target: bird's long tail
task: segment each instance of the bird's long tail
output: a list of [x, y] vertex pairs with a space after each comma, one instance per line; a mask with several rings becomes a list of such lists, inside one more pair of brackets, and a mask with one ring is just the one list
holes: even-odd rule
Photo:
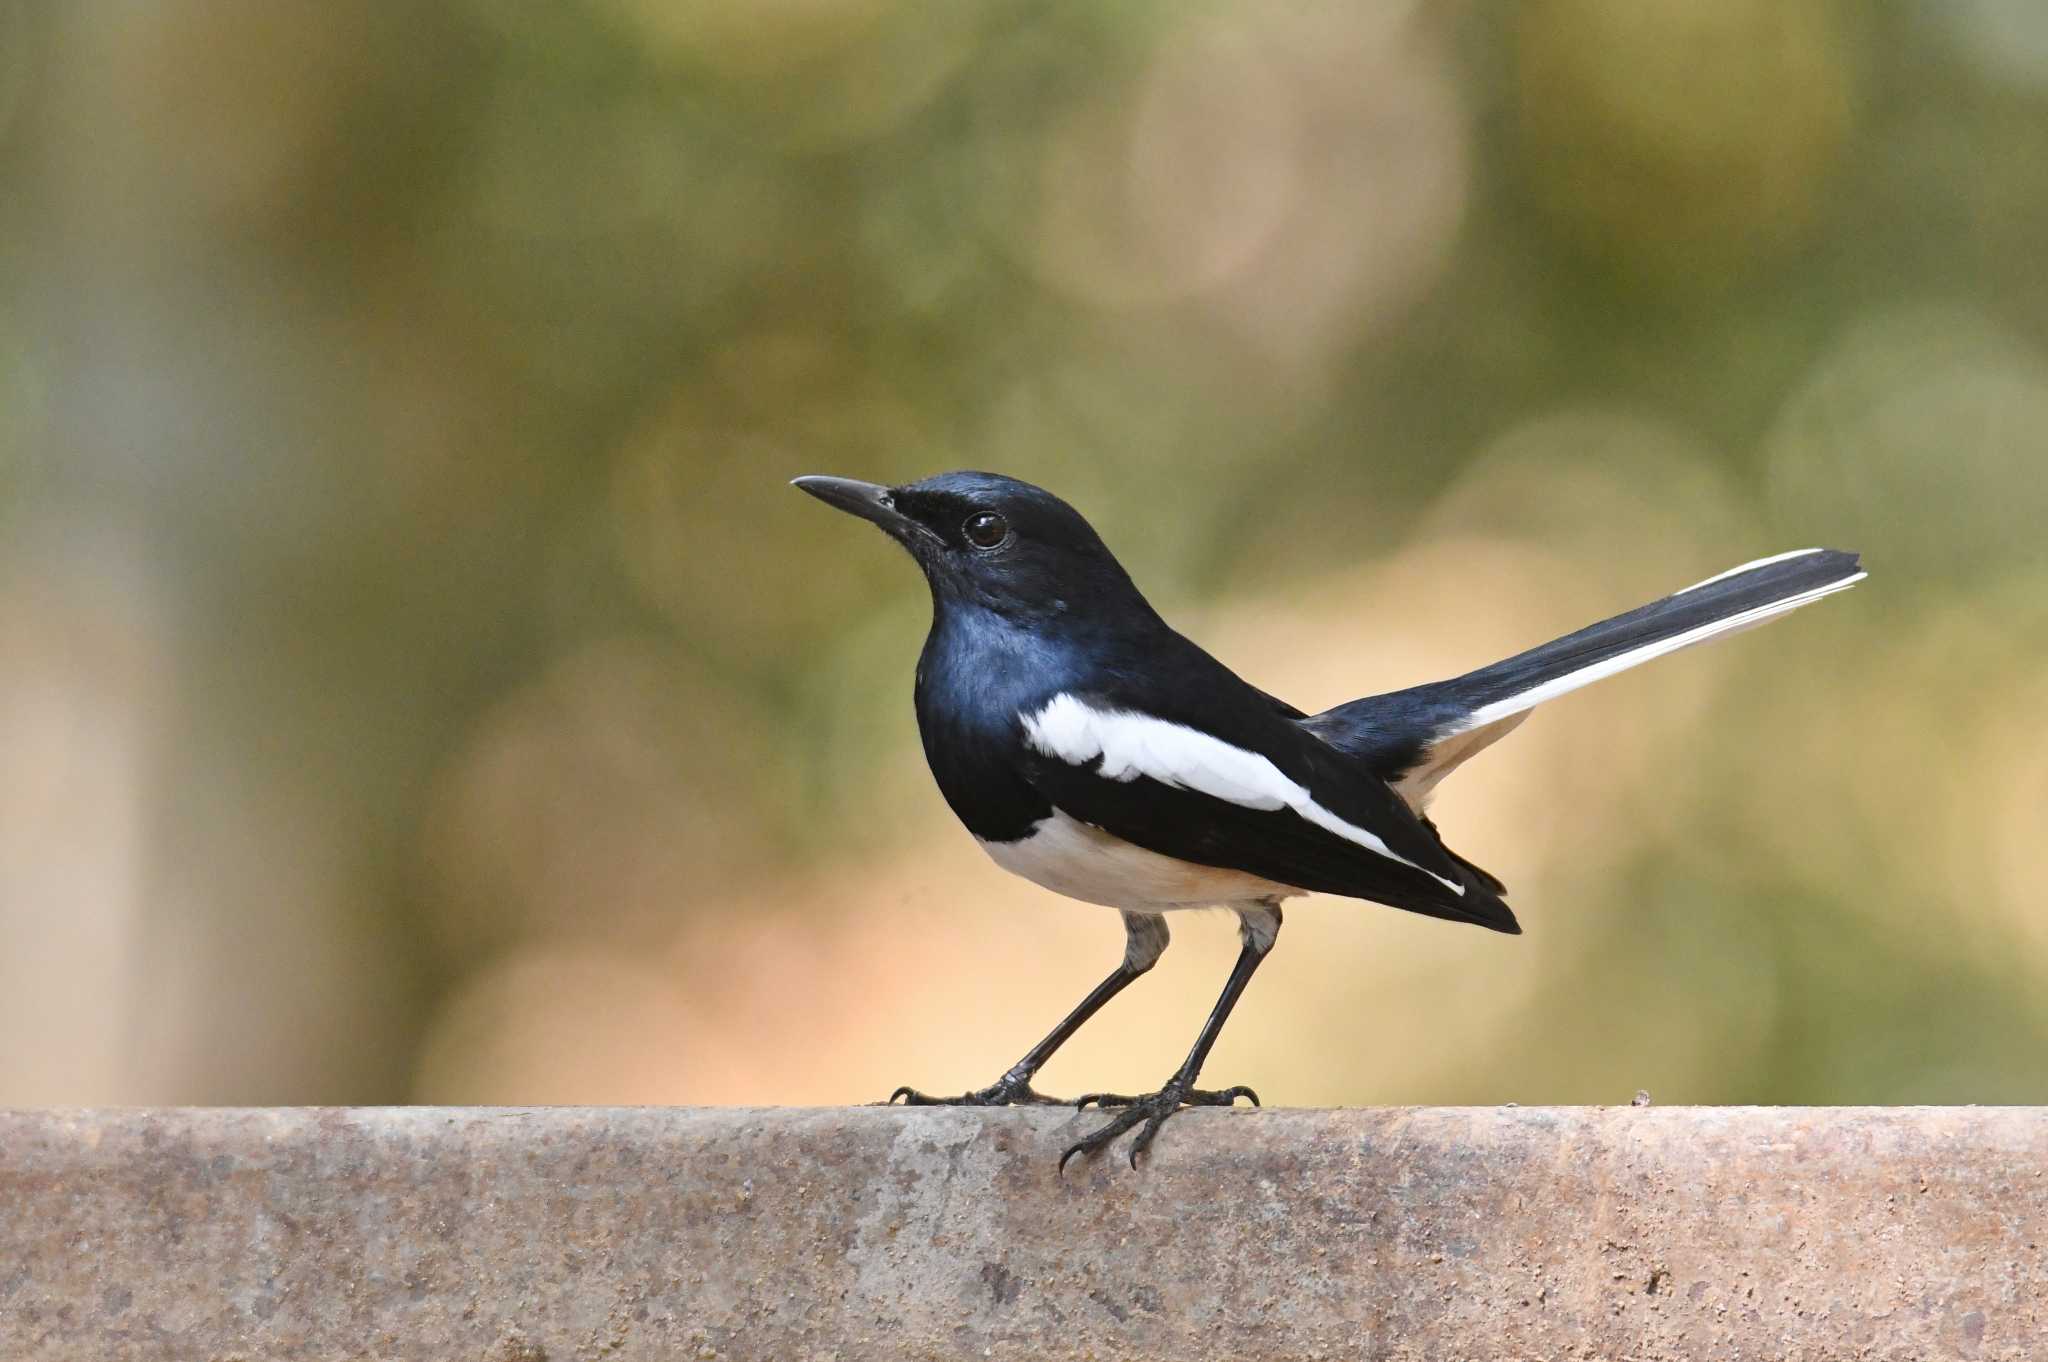
[[1353, 701], [1302, 721], [1328, 743], [1366, 760], [1418, 807], [1445, 773], [1508, 731], [1536, 705], [1665, 654], [1756, 625], [1855, 584], [1866, 576], [1856, 554], [1830, 549], [1805, 549], [1745, 564], [1653, 602], [1461, 676], [1397, 692]]

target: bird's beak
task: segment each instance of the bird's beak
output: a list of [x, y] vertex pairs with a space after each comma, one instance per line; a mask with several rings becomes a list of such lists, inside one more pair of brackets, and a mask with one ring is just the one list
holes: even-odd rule
[[812, 475], [795, 478], [792, 485], [836, 508], [872, 522], [899, 539], [906, 539], [915, 533], [930, 534], [922, 526], [897, 510], [893, 502], [892, 489], [876, 484], [831, 476]]

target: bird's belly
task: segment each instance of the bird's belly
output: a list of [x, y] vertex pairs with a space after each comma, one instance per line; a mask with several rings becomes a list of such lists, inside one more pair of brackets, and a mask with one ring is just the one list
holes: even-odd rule
[[1056, 810], [1025, 837], [1009, 842], [980, 841], [983, 848], [1000, 867], [1053, 891], [1076, 899], [1132, 911], [1160, 911], [1241, 903], [1298, 895], [1306, 891], [1240, 871], [1200, 865], [1151, 852]]

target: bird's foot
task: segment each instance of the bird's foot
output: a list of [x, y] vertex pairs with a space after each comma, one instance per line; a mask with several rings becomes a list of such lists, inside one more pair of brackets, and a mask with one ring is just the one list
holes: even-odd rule
[[901, 1103], [908, 1106], [996, 1106], [1019, 1105], [1070, 1105], [1066, 1100], [1040, 1094], [1032, 1089], [1027, 1078], [1006, 1074], [1002, 1079], [985, 1088], [953, 1096], [931, 1096], [909, 1086], [900, 1087], [891, 1094], [887, 1104]]
[[1076, 1102], [1077, 1107], [1093, 1106], [1118, 1110], [1118, 1114], [1101, 1128], [1068, 1148], [1060, 1158], [1060, 1171], [1076, 1154], [1096, 1154], [1124, 1133], [1142, 1126], [1129, 1148], [1128, 1159], [1134, 1171], [1165, 1121], [1185, 1106], [1231, 1106], [1238, 1097], [1248, 1098], [1254, 1106], [1259, 1105], [1257, 1096], [1250, 1088], [1241, 1085], [1221, 1090], [1195, 1090], [1177, 1078], [1155, 1093], [1135, 1095], [1104, 1093], [1088, 1094]]
[[[1237, 1085], [1227, 1089], [1217, 1090], [1190, 1089], [1179, 1099], [1183, 1106], [1230, 1106], [1241, 1097], [1256, 1107], [1261, 1103], [1255, 1091], [1247, 1085]], [[1132, 1095], [1109, 1093], [1089, 1093], [1074, 1102], [1078, 1109], [1093, 1106], [1106, 1109], [1128, 1107], [1150, 1101], [1158, 1097], [1159, 1093]]]

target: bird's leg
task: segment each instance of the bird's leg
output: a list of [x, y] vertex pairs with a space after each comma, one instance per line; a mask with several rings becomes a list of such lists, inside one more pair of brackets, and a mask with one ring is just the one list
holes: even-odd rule
[[1125, 912], [1123, 918], [1127, 933], [1126, 953], [1120, 965], [1018, 1062], [990, 1087], [951, 1097], [932, 1097], [907, 1086], [897, 1089], [888, 1100], [909, 1105], [951, 1105], [992, 1106], [1018, 1104], [1068, 1105], [1067, 1101], [1037, 1094], [1029, 1085], [1037, 1070], [1096, 1012], [1132, 982], [1153, 967], [1169, 942], [1169, 931], [1161, 915]]
[[1167, 1119], [1186, 1105], [1229, 1105], [1239, 1096], [1249, 1096], [1256, 1106], [1258, 1100], [1249, 1088], [1237, 1087], [1215, 1091], [1199, 1090], [1194, 1085], [1204, 1063], [1234, 1005], [1274, 943], [1282, 919], [1278, 902], [1271, 899], [1254, 908], [1240, 909], [1242, 949], [1228, 981], [1185, 1060], [1160, 1091], [1134, 1096], [1095, 1093], [1080, 1099], [1079, 1104], [1121, 1107], [1114, 1119], [1065, 1151], [1060, 1162], [1061, 1171], [1074, 1155], [1096, 1153], [1128, 1130], [1142, 1126], [1130, 1147], [1129, 1160], [1133, 1169]]

